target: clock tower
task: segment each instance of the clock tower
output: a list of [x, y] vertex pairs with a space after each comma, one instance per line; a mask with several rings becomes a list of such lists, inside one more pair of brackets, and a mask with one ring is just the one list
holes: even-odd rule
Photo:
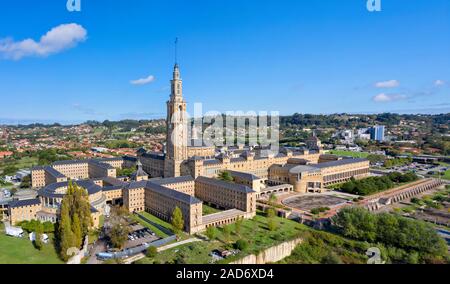
[[187, 160], [188, 156], [187, 147], [187, 143], [188, 139], [187, 126], [186, 103], [183, 97], [182, 79], [180, 77], [180, 72], [178, 64], [176, 62], [173, 72], [173, 77], [171, 81], [171, 93], [169, 101], [167, 103], [167, 128], [166, 153], [164, 167], [164, 178], [173, 177], [177, 177], [182, 175], [181, 166], [183, 162]]

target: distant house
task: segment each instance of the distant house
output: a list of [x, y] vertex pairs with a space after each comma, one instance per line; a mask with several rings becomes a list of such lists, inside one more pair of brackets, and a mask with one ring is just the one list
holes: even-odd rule
[[9, 151], [0, 151], [0, 159], [5, 159], [3, 158], [9, 157], [13, 155], [13, 152]]

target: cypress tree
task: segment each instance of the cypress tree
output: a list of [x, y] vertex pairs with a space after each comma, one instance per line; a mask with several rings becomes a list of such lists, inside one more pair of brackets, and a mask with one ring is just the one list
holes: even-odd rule
[[175, 207], [175, 208], [172, 215], [172, 224], [173, 230], [177, 235], [183, 230], [184, 226], [184, 222], [183, 218], [182, 213], [179, 207]]
[[79, 217], [78, 218], [78, 214], [75, 214], [72, 221], [72, 231], [74, 235], [74, 241], [75, 247], [81, 247], [83, 235], [82, 234], [82, 230]]

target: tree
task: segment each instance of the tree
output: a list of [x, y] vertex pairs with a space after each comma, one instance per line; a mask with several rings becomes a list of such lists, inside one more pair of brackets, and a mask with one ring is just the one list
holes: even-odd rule
[[219, 175], [219, 179], [224, 180], [222, 181], [232, 182], [234, 180], [230, 173], [227, 171], [222, 171]]
[[55, 231], [55, 224], [52, 223], [48, 221], [43, 223], [44, 233], [54, 233]]
[[147, 250], [146, 255], [147, 257], [152, 258], [156, 257], [156, 256], [158, 253], [157, 248], [153, 246], [150, 246]]
[[211, 240], [211, 241], [215, 239], [217, 234], [217, 231], [215, 227], [211, 226], [212, 227], [208, 227], [206, 231], [206, 234], [209, 240]]
[[[405, 218], [401, 216], [387, 213], [377, 214], [373, 214], [366, 210], [361, 208], [343, 208], [333, 219], [333, 223], [344, 236], [362, 241], [382, 243], [390, 248], [394, 248], [403, 251], [396, 252], [394, 259], [403, 260], [408, 253], [417, 252], [420, 256], [420, 260], [424, 262], [443, 262], [447, 256], [447, 246], [445, 242], [431, 225], [422, 221]], [[406, 261], [417, 262], [417, 257], [415, 256]]]
[[24, 189], [25, 188], [30, 188], [31, 186], [31, 175], [28, 175], [24, 177], [21, 182], [20, 187], [20, 188]]
[[273, 193], [272, 193], [269, 198], [269, 202], [272, 204], [275, 204], [276, 203], [278, 199], [276, 195]]
[[172, 222], [171, 220], [173, 230], [175, 234], [179, 235], [183, 229], [184, 227], [184, 222], [183, 218], [182, 213], [179, 207], [177, 205], [174, 210], [172, 216]]
[[271, 218], [269, 218], [269, 220], [267, 222], [268, 229], [271, 231], [275, 231], [278, 227], [278, 223], [276, 219], [273, 217]]
[[82, 230], [80, 220], [77, 213], [73, 216], [72, 223], [72, 230], [74, 237], [74, 243], [77, 248], [81, 247], [82, 241]]
[[231, 235], [231, 229], [229, 225], [225, 225], [223, 228], [223, 233], [224, 239], [226, 243], [229, 243]]
[[267, 208], [266, 214], [267, 218], [272, 218], [276, 216], [276, 213], [274, 209], [270, 208], [268, 210]]
[[38, 222], [40, 223], [36, 226], [35, 239], [34, 243], [35, 247], [39, 250], [42, 250], [43, 246], [42, 237], [43, 237], [44, 229], [42, 223]]
[[237, 235], [240, 235], [242, 227], [243, 222], [243, 218], [238, 218], [235, 223], [235, 231]]
[[61, 258], [65, 261], [67, 261], [70, 256], [67, 255], [67, 250], [72, 247], [73, 247], [74, 242], [74, 238], [73, 233], [71, 227], [71, 217], [70, 219], [68, 204], [64, 202], [63, 202], [61, 206], [61, 215], [59, 223], [59, 242], [60, 252]]
[[70, 256], [67, 255], [67, 249], [74, 247], [80, 248], [83, 238], [87, 234], [89, 229], [92, 225], [92, 221], [90, 209], [90, 205], [87, 192], [84, 188], [79, 187], [70, 181], [69, 180], [67, 192], [62, 201], [61, 208], [61, 217], [58, 224], [59, 229], [57, 239], [59, 242], [60, 254], [63, 260], [67, 260]]
[[122, 249], [128, 239], [129, 230], [126, 228], [128, 227], [121, 224], [115, 224], [111, 229], [109, 235], [111, 242], [114, 247], [118, 249]]
[[245, 251], [248, 247], [249, 245], [248, 241], [241, 239], [239, 240], [235, 243], [235, 248], [241, 250], [241, 251]]

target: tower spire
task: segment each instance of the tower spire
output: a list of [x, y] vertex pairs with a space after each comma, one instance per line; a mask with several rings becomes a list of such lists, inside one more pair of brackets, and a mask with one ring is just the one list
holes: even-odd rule
[[175, 66], [179, 65], [178, 64], [178, 37], [176, 37], [175, 42]]

